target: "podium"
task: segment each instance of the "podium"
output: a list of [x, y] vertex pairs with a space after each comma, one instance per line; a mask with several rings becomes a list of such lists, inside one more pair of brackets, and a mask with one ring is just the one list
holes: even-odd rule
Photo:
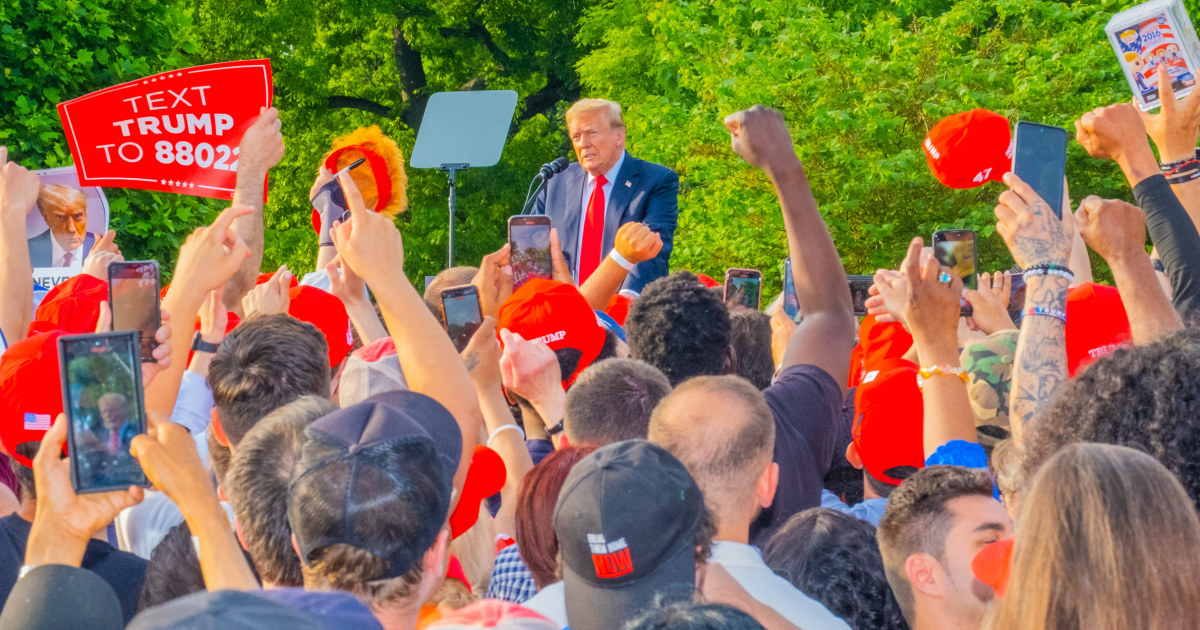
[[510, 90], [439, 92], [430, 97], [418, 130], [418, 134], [409, 162], [413, 168], [434, 168], [447, 172], [449, 185], [448, 268], [454, 266], [454, 225], [457, 200], [456, 173], [467, 169], [493, 166], [500, 160], [517, 104], [517, 92]]

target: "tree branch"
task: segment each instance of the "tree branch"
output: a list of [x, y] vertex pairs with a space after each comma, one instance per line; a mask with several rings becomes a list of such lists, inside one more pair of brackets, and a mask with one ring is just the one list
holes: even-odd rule
[[366, 99], [352, 96], [332, 95], [326, 98], [328, 106], [332, 108], [349, 108], [363, 110], [389, 119], [393, 119], [397, 117], [393, 112], [391, 107]]

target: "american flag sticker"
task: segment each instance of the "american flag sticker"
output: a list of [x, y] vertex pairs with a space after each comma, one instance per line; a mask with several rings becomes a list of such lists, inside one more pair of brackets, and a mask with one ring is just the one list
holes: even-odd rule
[[24, 429], [30, 431], [46, 431], [50, 429], [51, 423], [51, 416], [47, 414], [24, 413]]

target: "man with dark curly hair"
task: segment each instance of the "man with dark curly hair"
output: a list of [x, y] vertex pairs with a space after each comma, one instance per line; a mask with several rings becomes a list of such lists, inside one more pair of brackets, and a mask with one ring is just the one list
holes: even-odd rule
[[1195, 322], [1182, 331], [1155, 343], [1118, 350], [1094, 363], [1068, 383], [1048, 409], [1027, 427], [1024, 442], [1024, 463], [1018, 484], [1031, 479], [1042, 464], [1063, 447], [1076, 442], [1095, 442], [1126, 446], [1152, 455], [1178, 478], [1192, 499], [1200, 506], [1200, 403], [1200, 327]]
[[[835, 448], [838, 418], [843, 404], [855, 327], [846, 277], [839, 255], [821, 216], [783, 118], [778, 112], [757, 106], [730, 116], [725, 121], [732, 134], [734, 151], [767, 174], [775, 188], [782, 208], [797, 295], [804, 319], [792, 335], [774, 383], [764, 391], [776, 425], [773, 461], [779, 464], [778, 491], [750, 528], [751, 543], [758, 543], [794, 513], [819, 505], [823, 477], [830, 467]], [[734, 373], [737, 362], [731, 343], [731, 318], [722, 298], [701, 286], [693, 274], [681, 272], [649, 284], [631, 308], [625, 325], [632, 356], [658, 367], [675, 386], [694, 376]]]

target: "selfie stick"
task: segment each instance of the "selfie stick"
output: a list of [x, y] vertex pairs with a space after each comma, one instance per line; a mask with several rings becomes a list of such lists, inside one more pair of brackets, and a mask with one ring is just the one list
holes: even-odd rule
[[415, 168], [435, 168], [448, 173], [449, 190], [448, 268], [454, 265], [454, 225], [457, 206], [457, 173], [466, 169], [492, 166], [499, 162], [517, 104], [517, 92], [510, 90], [440, 92], [432, 95], [426, 105], [409, 164]]

